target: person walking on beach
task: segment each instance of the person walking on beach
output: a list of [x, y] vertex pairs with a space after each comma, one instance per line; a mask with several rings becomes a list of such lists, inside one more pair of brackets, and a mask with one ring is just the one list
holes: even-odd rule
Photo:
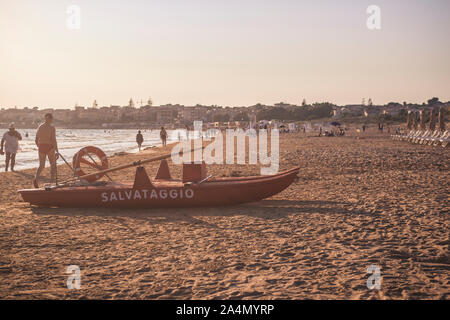
[[380, 133], [383, 133], [384, 125], [385, 124], [379, 123], [378, 125], [378, 129]]
[[35, 176], [33, 180], [33, 186], [38, 189], [38, 180], [42, 171], [45, 167], [45, 163], [47, 156], [50, 164], [51, 177], [51, 181], [54, 181], [56, 177], [56, 161], [58, 157], [57, 155], [58, 149], [56, 137], [56, 129], [52, 124], [53, 120], [53, 116], [51, 113], [45, 114], [45, 122], [39, 126], [37, 130], [35, 142], [38, 148], [39, 166], [36, 172]]
[[189, 140], [189, 126], [187, 125], [185, 125], [186, 135], [186, 139]]
[[142, 135], [140, 130], [139, 130], [137, 135], [136, 136], [136, 141], [138, 145], [139, 151], [141, 151], [141, 147], [144, 140], [143, 135]]
[[4, 134], [1, 140], [0, 155], [2, 155], [6, 153], [5, 158], [5, 172], [9, 171], [8, 170], [9, 164], [11, 164], [11, 171], [15, 172], [14, 171], [15, 162], [16, 154], [19, 148], [19, 141], [23, 139], [19, 132], [16, 131], [14, 123], [9, 124], [9, 130]]
[[166, 145], [167, 135], [167, 133], [164, 127], [161, 127], [160, 135], [160, 139], [161, 137], [163, 147], [167, 146]]

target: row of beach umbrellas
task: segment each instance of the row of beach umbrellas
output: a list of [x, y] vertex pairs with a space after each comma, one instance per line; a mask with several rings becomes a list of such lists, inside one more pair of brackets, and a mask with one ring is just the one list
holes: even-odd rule
[[[422, 110], [418, 112], [413, 111], [409, 110], [407, 116], [407, 120], [406, 125], [408, 130], [416, 130], [418, 129], [423, 130], [427, 129], [426, 125], [425, 112], [427, 111]], [[445, 110], [441, 107], [438, 112], [437, 119], [436, 116], [436, 110], [430, 110], [429, 125], [429, 129], [433, 131], [436, 130], [436, 125], [440, 131], [445, 131]]]

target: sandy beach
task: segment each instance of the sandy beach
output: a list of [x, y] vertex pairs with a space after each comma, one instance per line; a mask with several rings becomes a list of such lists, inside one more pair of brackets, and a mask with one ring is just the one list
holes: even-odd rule
[[[448, 299], [450, 291], [449, 224], [449, 149], [392, 141], [389, 136], [370, 131], [357, 137], [356, 133], [343, 137], [313, 137], [298, 133], [280, 135], [280, 170], [301, 166], [298, 180], [283, 192], [269, 199], [245, 205], [220, 208], [124, 210], [112, 209], [69, 209], [32, 207], [23, 202], [16, 190], [30, 186], [33, 170], [0, 174], [0, 299], [330, 299]], [[259, 168], [253, 165], [213, 165], [207, 169], [214, 176], [259, 175]], [[113, 166], [169, 152], [171, 147], [151, 149], [141, 153], [114, 156], [111, 160]], [[81, 269], [81, 290], [69, 290], [66, 286], [68, 265], [78, 265]], [[366, 285], [368, 265], [378, 265], [381, 269], [381, 290], [369, 290]], [[111, 174], [112, 179], [132, 180], [135, 172], [134, 168]], [[147, 171], [153, 178], [159, 163], [146, 164]], [[170, 165], [172, 177], [180, 177], [181, 167]], [[67, 168], [60, 166], [58, 172], [68, 176]]]

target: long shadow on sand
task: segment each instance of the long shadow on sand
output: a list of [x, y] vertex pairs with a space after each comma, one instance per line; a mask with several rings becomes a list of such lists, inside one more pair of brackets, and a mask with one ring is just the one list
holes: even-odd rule
[[[14, 173], [27, 179], [30, 180], [30, 188], [31, 186], [31, 181], [34, 177], [34, 174], [30, 174], [20, 171], [14, 171]], [[41, 176], [39, 179], [39, 183], [47, 183], [51, 182], [51, 180], [50, 178], [45, 176]]]
[[[26, 178], [30, 179], [34, 178], [34, 175], [32, 174], [28, 174], [21, 171], [14, 171], [15, 174], [20, 175]], [[45, 178], [41, 178], [41, 180], [45, 180]]]
[[368, 212], [345, 209], [346, 203], [330, 201], [303, 201], [281, 200], [263, 200], [258, 202], [242, 205], [222, 207], [180, 208], [162, 208], [140, 209], [98, 208], [63, 208], [41, 207], [31, 207], [31, 211], [35, 214], [40, 215], [73, 216], [96, 217], [116, 217], [141, 219], [158, 223], [162, 223], [166, 221], [187, 220], [192, 223], [198, 222], [204, 224], [204, 222], [195, 218], [205, 216], [237, 216], [244, 215], [264, 219], [278, 219], [293, 214], [316, 214], [331, 215], [335, 214], [356, 215], [371, 215]]

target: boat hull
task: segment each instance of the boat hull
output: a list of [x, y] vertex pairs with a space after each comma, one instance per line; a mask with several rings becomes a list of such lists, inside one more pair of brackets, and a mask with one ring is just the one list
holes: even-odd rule
[[274, 175], [267, 176], [240, 178], [225, 178], [199, 183], [183, 183], [179, 181], [154, 181], [150, 185], [136, 186], [136, 183], [110, 184], [103, 186], [84, 186], [57, 188], [49, 190], [41, 189], [30, 189], [18, 190], [24, 200], [32, 205], [56, 207], [98, 207], [133, 208], [183, 207], [220, 206], [233, 205], [261, 200], [272, 196], [286, 189], [296, 179], [299, 169], [297, 168]]

